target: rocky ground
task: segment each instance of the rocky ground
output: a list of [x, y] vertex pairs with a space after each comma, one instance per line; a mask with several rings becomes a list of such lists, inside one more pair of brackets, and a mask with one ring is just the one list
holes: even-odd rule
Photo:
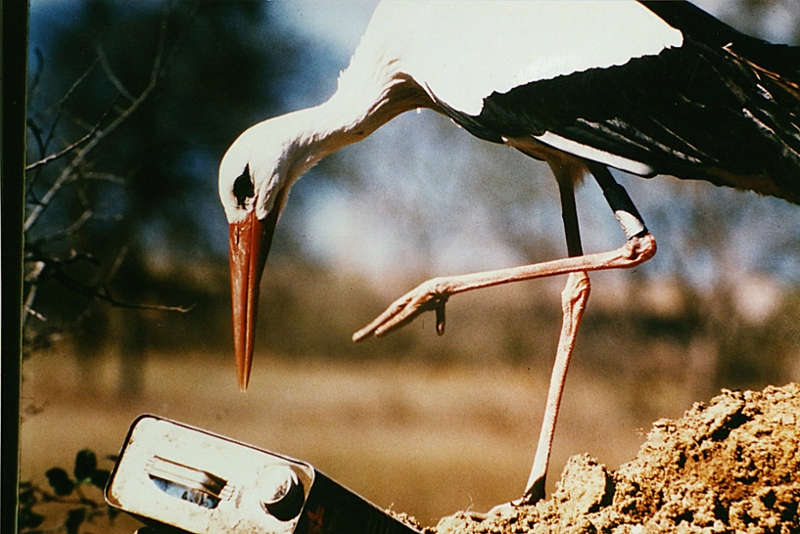
[[485, 515], [463, 512], [442, 519], [435, 527], [425, 529], [427, 534], [471, 534], [578, 533], [606, 532], [620, 534], [674, 532], [681, 533], [800, 533], [800, 384], [790, 384], [784, 387], [769, 387], [761, 392], [724, 391], [707, 405], [697, 404], [680, 419], [657, 421], [635, 459], [613, 472], [586, 454], [573, 457], [565, 468], [555, 494], [533, 506], [506, 507]]

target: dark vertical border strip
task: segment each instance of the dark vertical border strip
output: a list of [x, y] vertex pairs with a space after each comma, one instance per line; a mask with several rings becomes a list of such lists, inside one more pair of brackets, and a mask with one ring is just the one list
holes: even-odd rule
[[2, 116], [3, 120], [2, 143], [2, 172], [0, 184], [0, 244], [2, 248], [2, 341], [0, 395], [0, 501], [2, 508], [0, 515], [0, 532], [17, 533], [17, 506], [19, 462], [19, 421], [21, 369], [22, 245], [22, 225], [24, 193], [25, 134], [26, 74], [28, 11], [28, 3], [24, 0], [0, 0], [2, 4]]

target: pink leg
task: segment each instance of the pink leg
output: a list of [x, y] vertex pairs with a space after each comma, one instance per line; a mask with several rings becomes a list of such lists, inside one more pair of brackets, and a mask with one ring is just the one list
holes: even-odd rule
[[353, 335], [353, 341], [360, 341], [372, 335], [380, 337], [409, 323], [418, 316], [427, 311], [436, 311], [437, 319], [437, 331], [441, 334], [444, 330], [444, 308], [449, 297], [459, 293], [514, 282], [577, 272], [634, 267], [650, 259], [656, 253], [656, 241], [650, 233], [632, 237], [620, 248], [612, 251], [567, 258], [536, 264], [458, 276], [434, 278], [420, 285], [395, 301], [380, 315], [368, 325]]
[[[631, 201], [604, 166], [569, 158], [556, 157], [548, 161], [559, 184], [563, 217], [569, 257], [563, 259], [513, 268], [458, 276], [436, 278], [427, 281], [397, 300], [371, 323], [353, 335], [353, 341], [359, 341], [370, 336], [381, 336], [405, 325], [426, 311], [436, 311], [436, 330], [441, 336], [445, 325], [445, 305], [450, 296], [463, 292], [519, 281], [562, 274], [570, 274], [562, 296], [563, 322], [549, 388], [546, 408], [533, 465], [522, 500], [509, 504], [533, 504], [545, 496], [545, 483], [559, 409], [566, 377], [580, 322], [590, 291], [588, 271], [634, 267], [650, 259], [656, 252], [656, 241], [646, 228]], [[575, 207], [573, 185], [586, 169], [584, 162], [595, 177], [628, 239], [625, 245], [613, 251], [584, 255], [582, 249], [577, 214]], [[509, 505], [502, 505], [494, 509], [504, 508]]]
[[590, 292], [590, 283], [588, 275], [584, 272], [570, 274], [565, 288], [562, 293], [562, 302], [563, 320], [558, 347], [550, 382], [546, 407], [533, 466], [520, 504], [531, 504], [545, 497], [545, 484], [555, 429], [566, 377], [578, 329]]

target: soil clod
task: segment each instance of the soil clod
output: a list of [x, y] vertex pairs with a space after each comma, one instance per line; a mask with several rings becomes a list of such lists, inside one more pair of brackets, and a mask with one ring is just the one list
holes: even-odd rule
[[427, 529], [430, 534], [594, 533], [629, 534], [674, 533], [800, 533], [800, 385], [790, 384], [783, 387], [768, 387], [762, 392], [725, 390], [706, 405], [697, 403], [681, 419], [656, 421], [635, 459], [613, 472], [588, 455], [579, 455], [570, 459], [552, 496], [531, 506], [501, 507], [486, 515], [459, 513], [442, 519], [435, 528]]

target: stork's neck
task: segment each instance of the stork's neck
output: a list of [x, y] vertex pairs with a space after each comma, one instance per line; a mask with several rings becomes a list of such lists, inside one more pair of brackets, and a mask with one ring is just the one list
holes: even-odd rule
[[292, 173], [298, 177], [325, 156], [335, 152], [345, 146], [362, 140], [397, 115], [412, 109], [432, 106], [432, 102], [423, 89], [409, 76], [401, 72], [396, 66], [397, 61], [384, 61], [377, 68], [364, 69], [355, 60], [340, 77], [337, 92], [326, 102], [318, 106], [295, 112], [285, 117], [293, 124], [289, 128], [296, 132], [288, 158], [294, 168]]

